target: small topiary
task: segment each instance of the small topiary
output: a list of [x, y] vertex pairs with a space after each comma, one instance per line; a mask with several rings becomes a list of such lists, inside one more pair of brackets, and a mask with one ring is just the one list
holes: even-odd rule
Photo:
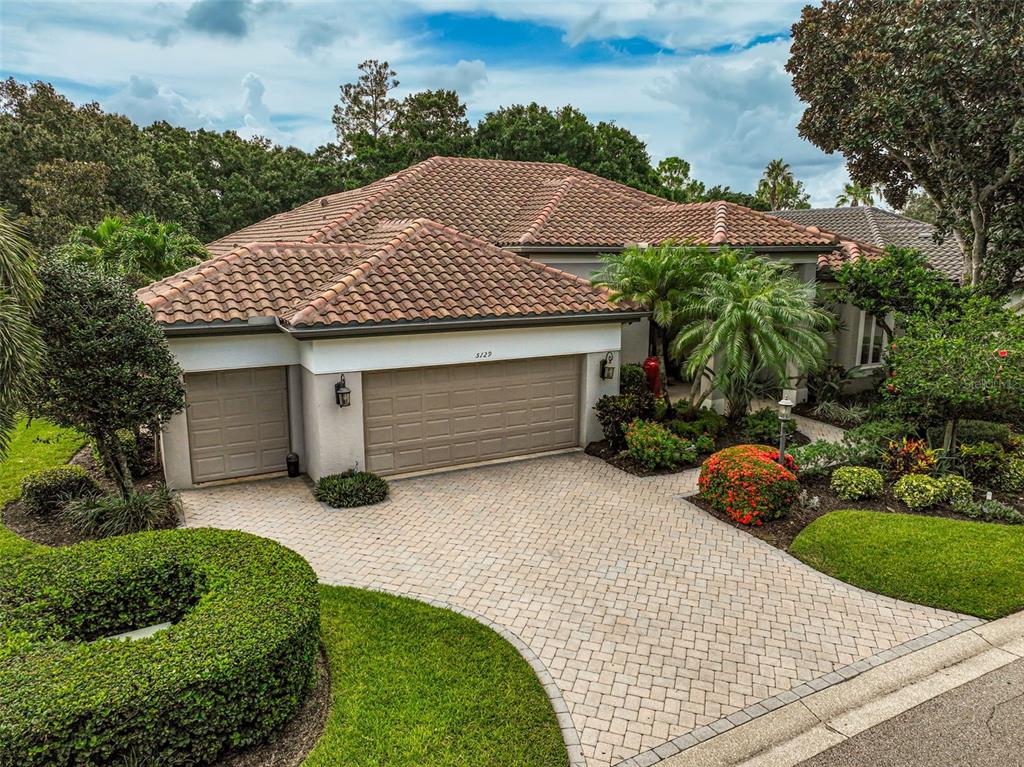
[[700, 493], [715, 511], [726, 514], [741, 524], [758, 526], [767, 521], [782, 517], [792, 508], [799, 496], [799, 486], [795, 475], [796, 465], [790, 455], [785, 455], [785, 466], [776, 463], [779, 455], [776, 449], [762, 445], [739, 445], [716, 452], [702, 464], [699, 481]]
[[607, 395], [600, 398], [594, 407], [597, 418], [602, 427], [603, 433], [611, 448], [619, 452], [625, 448], [625, 428], [635, 420], [647, 420], [654, 414], [655, 408], [654, 398], [647, 392], [640, 394]]
[[387, 481], [374, 473], [352, 470], [340, 474], [328, 475], [320, 478], [315, 487], [314, 495], [317, 500], [335, 508], [345, 508], [369, 505], [379, 503], [387, 497], [389, 490]]
[[830, 484], [831, 488], [840, 499], [848, 501], [876, 498], [882, 494], [884, 487], [884, 481], [880, 472], [872, 468], [856, 466], [845, 466], [837, 468], [833, 473]]
[[907, 474], [898, 480], [893, 487], [893, 495], [912, 510], [920, 510], [928, 508], [942, 502], [946, 495], [945, 486], [939, 479], [923, 474]]
[[106, 537], [172, 527], [181, 516], [181, 500], [164, 485], [160, 484], [150, 491], [134, 491], [126, 500], [119, 493], [98, 497], [84, 497], [68, 503], [61, 514], [71, 527], [85, 534]]
[[975, 483], [990, 486], [1007, 471], [1009, 463], [1009, 457], [1001, 445], [993, 442], [980, 442], [973, 444], [960, 444], [958, 452], [958, 456], [960, 467], [966, 477]]
[[628, 426], [625, 437], [627, 446], [626, 453], [639, 464], [648, 470], [676, 468], [682, 464], [693, 462], [697, 455], [697, 449], [694, 443], [677, 436], [660, 424], [648, 421], [636, 420]]
[[637, 364], [625, 364], [621, 366], [619, 388], [620, 394], [629, 394], [641, 396], [645, 394], [649, 394], [649, 388], [646, 375], [641, 365]]
[[[753, 442], [766, 443], [778, 441], [780, 430], [780, 421], [776, 410], [766, 407], [753, 412], [747, 415], [744, 420], [744, 435]], [[797, 431], [795, 420], [791, 419], [784, 422], [788, 439], [792, 438]]]
[[27, 511], [37, 515], [51, 515], [61, 510], [68, 501], [97, 495], [101, 492], [98, 484], [81, 466], [70, 465], [41, 470], [28, 475], [21, 482], [21, 497]]

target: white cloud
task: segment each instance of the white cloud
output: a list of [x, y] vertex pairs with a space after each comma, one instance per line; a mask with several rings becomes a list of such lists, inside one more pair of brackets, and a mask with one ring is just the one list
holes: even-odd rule
[[455, 90], [464, 98], [470, 94], [480, 86], [488, 82], [487, 69], [484, 61], [477, 59], [471, 61], [459, 60], [454, 66], [436, 67], [428, 71], [426, 81], [433, 83], [432, 87]]
[[159, 86], [150, 78], [131, 75], [127, 84], [107, 100], [104, 105], [109, 110], [125, 114], [138, 124], [147, 125], [157, 121], [163, 121], [192, 129], [214, 127], [211, 118], [185, 97], [166, 85]]

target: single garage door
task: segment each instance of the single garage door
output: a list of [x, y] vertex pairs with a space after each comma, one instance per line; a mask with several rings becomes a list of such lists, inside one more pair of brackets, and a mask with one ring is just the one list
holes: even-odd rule
[[576, 446], [578, 442], [579, 370], [577, 357], [558, 357], [364, 373], [363, 392], [367, 469], [385, 474], [456, 465]]
[[266, 473], [283, 470], [289, 446], [286, 374], [283, 367], [260, 368], [185, 374], [188, 430], [193, 482], [199, 482]]

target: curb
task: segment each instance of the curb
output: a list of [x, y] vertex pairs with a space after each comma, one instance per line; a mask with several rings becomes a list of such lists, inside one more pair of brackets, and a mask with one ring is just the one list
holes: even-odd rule
[[925, 702], [1024, 657], [1024, 611], [989, 623], [975, 621], [952, 636], [936, 637], [955, 628], [951, 626], [873, 657], [890, 656], [834, 685], [801, 695], [783, 693], [774, 699], [788, 698], [785, 704], [765, 711], [755, 718], [730, 722], [728, 727], [713, 722], [711, 735], [703, 733], [685, 748], [654, 754], [653, 762], [646, 752], [621, 763], [619, 767], [638, 767], [658, 763], [663, 767], [793, 767], [841, 742]]

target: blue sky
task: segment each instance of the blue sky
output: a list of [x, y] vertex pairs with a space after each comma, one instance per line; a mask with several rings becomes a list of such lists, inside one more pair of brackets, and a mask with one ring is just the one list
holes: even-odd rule
[[333, 138], [330, 116], [341, 83], [356, 79], [358, 62], [371, 57], [390, 61], [401, 82], [398, 95], [424, 88], [452, 87], [460, 93], [474, 119], [505, 104], [536, 101], [554, 108], [570, 102], [594, 119], [613, 120], [645, 139], [655, 161], [670, 154], [687, 158], [699, 179], [752, 191], [766, 162], [782, 155], [808, 187], [816, 204], [831, 205], [846, 179], [842, 157], [829, 157], [798, 137], [795, 127], [802, 110], [783, 69], [788, 53], [790, 30], [804, 2], [775, 1], [641, 0], [614, 3], [500, 0], [304, 1], [293, 0], [121, 0], [117, 2], [65, 2], [0, 0], [0, 75], [49, 81], [77, 102], [95, 100], [144, 124], [160, 119], [185, 126], [235, 130], [310, 149]]

